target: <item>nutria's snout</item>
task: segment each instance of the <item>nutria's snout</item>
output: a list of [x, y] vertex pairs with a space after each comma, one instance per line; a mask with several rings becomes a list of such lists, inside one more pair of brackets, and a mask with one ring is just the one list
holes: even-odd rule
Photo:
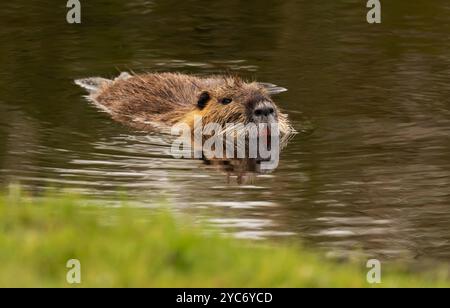
[[251, 116], [254, 123], [259, 124], [274, 124], [278, 123], [278, 116], [277, 111], [275, 106], [272, 102], [268, 101], [262, 101], [256, 104], [255, 104], [253, 108], [252, 109], [252, 116]]

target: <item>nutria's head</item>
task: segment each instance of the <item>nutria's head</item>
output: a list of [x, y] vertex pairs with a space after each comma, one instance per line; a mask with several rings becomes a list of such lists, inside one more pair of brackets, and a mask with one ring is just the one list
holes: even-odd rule
[[292, 129], [287, 120], [287, 116], [281, 113], [264, 85], [255, 82], [251, 83], [247, 83], [237, 78], [227, 78], [224, 83], [215, 86], [213, 85], [208, 89], [203, 89], [199, 92], [194, 114], [201, 116], [204, 123], [218, 123], [222, 125], [229, 123], [241, 123], [245, 125], [249, 123], [262, 124], [279, 124], [280, 133], [288, 133]]

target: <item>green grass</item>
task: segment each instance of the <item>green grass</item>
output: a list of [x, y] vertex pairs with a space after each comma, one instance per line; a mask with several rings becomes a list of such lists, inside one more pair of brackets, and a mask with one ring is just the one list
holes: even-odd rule
[[[19, 194], [0, 196], [0, 287], [71, 287], [66, 281], [68, 259], [80, 259], [82, 270], [82, 287], [367, 287], [365, 262], [337, 263], [325, 259], [319, 254], [304, 251], [301, 247], [271, 245], [225, 238], [210, 232], [206, 233], [201, 227], [195, 227], [187, 217], [179, 216], [174, 217], [167, 212], [154, 214], [148, 209], [116, 208], [106, 207], [101, 204], [88, 206], [83, 200], [75, 198], [29, 198]], [[405, 271], [383, 269], [382, 287], [450, 286], [447, 271], [431, 273], [409, 274]]]

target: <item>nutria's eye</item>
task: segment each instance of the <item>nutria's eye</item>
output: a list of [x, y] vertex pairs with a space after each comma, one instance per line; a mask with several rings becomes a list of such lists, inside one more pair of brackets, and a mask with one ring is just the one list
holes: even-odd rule
[[229, 98], [225, 98], [221, 100], [221, 103], [224, 105], [230, 104], [232, 101], [233, 100]]
[[197, 104], [198, 108], [203, 109], [207, 104], [211, 98], [209, 93], [205, 91], [204, 93], [203, 91], [199, 97]]

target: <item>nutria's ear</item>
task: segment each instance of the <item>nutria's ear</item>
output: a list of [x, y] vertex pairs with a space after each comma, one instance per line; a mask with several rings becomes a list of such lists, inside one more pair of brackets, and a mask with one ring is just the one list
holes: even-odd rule
[[269, 95], [274, 95], [288, 91], [286, 88], [281, 87], [274, 84], [269, 83], [265, 83], [259, 82], [258, 85], [264, 88], [268, 91]]
[[197, 104], [198, 108], [201, 109], [205, 108], [208, 102], [210, 101], [211, 97], [209, 93], [210, 92], [205, 91], [200, 94]]

